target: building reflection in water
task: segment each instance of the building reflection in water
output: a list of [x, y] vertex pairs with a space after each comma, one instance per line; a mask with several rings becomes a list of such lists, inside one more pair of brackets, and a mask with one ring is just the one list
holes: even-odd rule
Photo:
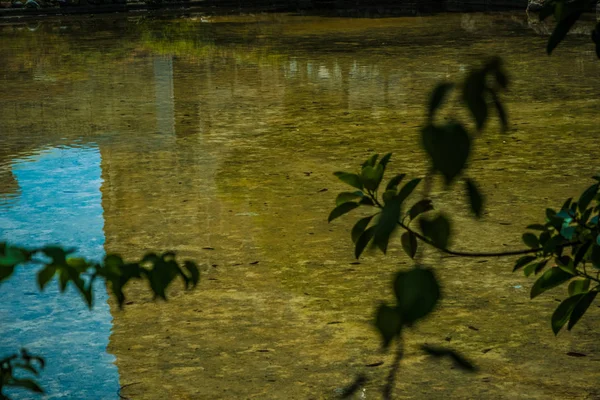
[[[50, 399], [64, 398], [109, 399], [118, 398], [118, 370], [114, 364], [115, 358], [106, 352], [112, 321], [107, 302], [107, 292], [99, 280], [96, 285], [94, 310], [90, 311], [76, 292], [70, 288], [61, 296], [55, 281], [39, 294], [33, 269], [22, 267], [2, 285], [2, 306], [0, 310], [0, 337], [0, 354], [7, 355], [24, 347], [34, 354], [43, 356], [48, 364], [39, 381]], [[104, 255], [103, 211], [101, 204], [101, 161], [99, 148], [93, 147], [58, 147], [44, 150], [32, 156], [15, 159], [12, 164], [12, 172], [18, 184], [19, 189], [11, 202], [0, 203], [0, 240], [30, 247], [51, 244], [77, 248], [77, 254], [95, 260], [101, 260]], [[14, 399], [24, 399], [32, 397], [28, 392], [16, 391], [10, 395]]]

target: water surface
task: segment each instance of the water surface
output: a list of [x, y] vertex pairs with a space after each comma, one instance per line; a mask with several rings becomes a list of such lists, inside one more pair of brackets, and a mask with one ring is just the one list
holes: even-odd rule
[[[558, 206], [590, 184], [588, 178], [598, 171], [597, 93], [600, 89], [600, 67], [586, 36], [572, 36], [551, 58], [544, 55], [546, 37], [536, 34], [522, 15], [453, 15], [408, 18], [362, 19], [277, 15], [150, 20], [142, 18], [44, 23], [37, 27], [3, 27], [0, 48], [3, 94], [0, 101], [0, 120], [3, 138], [0, 157], [3, 166], [52, 146], [74, 145], [99, 148], [105, 249], [133, 259], [150, 250], [173, 250], [204, 265], [201, 285], [193, 294], [174, 286], [169, 304], [154, 303], [143, 284], [131, 287], [124, 312], [111, 305], [114, 321], [108, 350], [116, 357], [124, 397], [151, 399], [278, 398], [293, 399], [328, 398], [360, 372], [372, 379], [365, 391], [366, 398], [375, 398], [392, 359], [379, 351], [379, 340], [370, 323], [375, 305], [391, 298], [390, 280], [394, 272], [410, 265], [397, 242], [386, 257], [371, 252], [356, 264], [349, 235], [352, 217], [328, 225], [325, 220], [337, 193], [346, 188], [331, 175], [334, 171], [356, 169], [371, 152], [394, 152], [391, 169], [420, 177], [428, 166], [417, 140], [428, 92], [441, 80], [461, 80], [469, 67], [495, 55], [502, 56], [512, 79], [506, 98], [512, 129], [503, 136], [494, 122], [479, 140], [470, 167], [487, 196], [487, 212], [481, 222], [471, 221], [459, 188], [448, 193], [436, 188], [433, 199], [456, 216], [456, 249], [517, 249], [523, 226], [541, 220], [545, 207]], [[427, 251], [426, 262], [437, 265], [445, 299], [435, 315], [409, 333], [407, 352], [396, 390], [398, 398], [550, 398], [573, 399], [597, 397], [598, 309], [591, 309], [575, 330], [553, 337], [548, 322], [560, 290], [530, 302], [527, 291], [532, 282], [511, 272], [511, 260], [469, 261], [443, 258]], [[481, 373], [467, 376], [420, 354], [419, 343], [452, 345], [479, 365]], [[23, 196], [9, 174], [2, 174], [7, 199]], [[565, 355], [571, 351], [588, 355], [579, 359]], [[30, 227], [30, 240], [36, 240], [36, 230]]]

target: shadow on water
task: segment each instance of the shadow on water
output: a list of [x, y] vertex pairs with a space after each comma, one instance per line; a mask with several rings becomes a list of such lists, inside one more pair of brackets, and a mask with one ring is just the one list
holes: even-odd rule
[[[378, 338], [369, 325], [374, 305], [391, 295], [388, 280], [399, 266], [408, 265], [398, 246], [389, 248], [390, 258], [372, 254], [354, 262], [346, 223], [325, 224], [339, 186], [331, 172], [355, 168], [369, 153], [394, 151], [392, 166], [417, 174], [426, 166], [416, 136], [429, 90], [440, 80], [458, 80], [470, 66], [493, 54], [504, 58], [513, 82], [507, 100], [513, 129], [503, 137], [494, 128], [471, 162], [490, 204], [483, 223], [472, 223], [459, 200], [438, 190], [433, 195], [458, 216], [457, 244], [478, 249], [518, 247], [522, 227], [540, 218], [539, 211], [577, 193], [597, 169], [597, 119], [595, 95], [600, 89], [600, 69], [586, 37], [574, 36], [550, 58], [544, 56], [545, 37], [535, 34], [521, 14], [482, 15], [476, 14], [405, 18], [360, 19], [270, 14], [157, 19], [136, 18], [79, 23], [49, 22], [33, 32], [14, 26], [0, 30], [0, 83], [6, 90], [0, 102], [0, 122], [3, 134], [0, 164], [23, 165], [26, 154], [47, 154], [38, 150], [77, 143], [103, 181], [95, 181], [95, 211], [72, 217], [82, 226], [90, 215], [103, 215], [106, 251], [136, 257], [148, 250], [172, 250], [205, 264], [200, 288], [190, 295], [175, 286], [169, 304], [153, 303], [144, 287], [133, 286], [123, 313], [110, 304], [115, 319], [108, 350], [115, 355], [124, 397], [151, 399], [182, 398], [326, 398], [367, 368], [373, 383], [365, 392], [371, 397], [384, 375], [377, 366], [390, 364], [388, 357], [378, 352]], [[581, 321], [577, 332], [553, 338], [547, 323], [553, 303], [527, 300], [528, 282], [499, 260], [463, 264], [445, 259], [439, 270], [446, 298], [434, 318], [416, 329], [419, 342], [440, 343], [447, 341], [478, 364], [484, 375], [466, 377], [442, 365], [433, 365], [409, 351], [397, 391], [407, 398], [574, 398], [597, 395], [588, 383], [596, 376], [595, 356], [579, 359], [564, 356], [567, 351], [596, 354], [599, 330], [593, 317]], [[33, 240], [37, 234], [30, 225], [19, 230], [22, 240]], [[77, 248], [89, 249], [92, 232], [78, 237]], [[72, 178], [50, 168], [46, 174], [61, 183]], [[18, 200], [27, 194], [16, 168], [12, 169], [21, 190]], [[7, 219], [17, 203], [13, 199], [0, 215]], [[109, 314], [96, 309], [97, 317], [109, 322]], [[581, 187], [571, 187], [573, 177], [581, 178]], [[429, 255], [426, 262], [440, 264], [436, 255]], [[545, 186], [547, 176], [555, 176], [552, 186]], [[58, 240], [73, 240], [67, 230]], [[563, 151], [577, 148], [577, 157]], [[562, 372], [578, 369], [578, 376]]]

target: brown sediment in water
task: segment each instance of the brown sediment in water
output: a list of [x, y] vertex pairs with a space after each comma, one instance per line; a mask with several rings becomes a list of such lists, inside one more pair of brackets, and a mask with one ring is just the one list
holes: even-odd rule
[[[395, 241], [385, 257], [371, 252], [355, 264], [349, 231], [356, 216], [325, 223], [337, 193], [346, 189], [331, 173], [356, 169], [371, 152], [394, 152], [389, 171], [421, 176], [427, 165], [417, 137], [428, 93], [439, 80], [459, 80], [470, 66], [493, 54], [504, 58], [512, 83], [506, 97], [512, 130], [503, 136], [494, 122], [477, 142], [469, 171], [487, 196], [486, 215], [477, 223], [469, 217], [459, 186], [447, 193], [438, 188], [432, 196], [438, 207], [454, 214], [455, 248], [485, 250], [518, 248], [524, 225], [542, 220], [545, 207], [556, 207], [588, 186], [590, 176], [597, 172], [597, 98], [600, 67], [586, 38], [570, 38], [550, 59], [544, 55], [545, 38], [529, 32], [520, 17], [452, 16], [366, 20], [273, 15], [256, 21], [231, 17], [209, 23], [187, 20], [149, 22], [120, 39], [115, 31], [89, 28], [85, 35], [48, 33], [45, 45], [68, 50], [69, 56], [11, 50], [5, 61], [8, 77], [28, 76], [27, 85], [13, 79], [5, 101], [19, 105], [13, 109], [1, 107], [2, 121], [8, 121], [11, 150], [3, 158], [41, 146], [76, 141], [97, 143], [101, 148], [106, 249], [132, 259], [149, 250], [172, 250], [203, 265], [202, 281], [194, 292], [185, 292], [175, 284], [168, 303], [152, 302], [145, 287], [134, 285], [128, 290], [129, 303], [121, 313], [112, 303], [114, 328], [109, 349], [117, 357], [124, 397], [145, 399], [274, 398], [289, 399], [329, 398], [361, 372], [370, 378], [365, 398], [377, 398], [392, 357], [379, 351], [379, 338], [370, 324], [375, 306], [392, 298], [390, 282], [394, 272], [411, 264]], [[468, 260], [444, 258], [427, 249], [425, 261], [434, 266], [443, 285], [443, 301], [433, 316], [406, 333], [407, 349], [395, 390], [396, 398], [577, 399], [598, 397], [598, 308], [591, 309], [574, 330], [553, 337], [548, 318], [564, 293], [557, 289], [530, 302], [527, 292], [533, 281], [511, 272], [511, 259]], [[481, 368], [478, 374], [468, 375], [422, 355], [417, 348], [422, 343], [446, 345], [460, 351]], [[18, 141], [17, 131], [34, 132], [30, 141]], [[94, 39], [106, 44], [105, 54], [96, 50]], [[580, 358], [568, 356], [569, 351], [588, 355]]]

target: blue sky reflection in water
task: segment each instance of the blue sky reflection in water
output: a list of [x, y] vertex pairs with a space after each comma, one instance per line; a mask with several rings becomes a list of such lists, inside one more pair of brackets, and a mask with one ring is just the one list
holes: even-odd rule
[[[118, 371], [114, 363], [114, 356], [107, 353], [106, 349], [112, 325], [112, 319], [107, 302], [107, 294], [101, 282], [96, 283], [94, 310], [89, 311], [78, 294], [70, 288], [64, 295], [59, 295], [56, 281], [49, 285], [43, 293], [38, 292], [33, 271], [20, 267], [15, 275], [0, 287], [2, 302], [0, 308], [0, 337], [0, 355], [6, 355], [23, 347], [46, 358], [47, 366], [39, 379], [49, 399], [118, 399], [117, 391], [119, 387]], [[19, 188], [17, 195], [0, 204], [0, 240], [27, 246], [54, 244], [77, 248], [79, 255], [99, 261], [104, 255], [103, 211], [101, 201], [101, 156], [98, 147], [60, 147], [42, 151], [36, 155], [13, 160], [12, 171]], [[14, 391], [14, 399], [32, 398], [30, 393]]]

